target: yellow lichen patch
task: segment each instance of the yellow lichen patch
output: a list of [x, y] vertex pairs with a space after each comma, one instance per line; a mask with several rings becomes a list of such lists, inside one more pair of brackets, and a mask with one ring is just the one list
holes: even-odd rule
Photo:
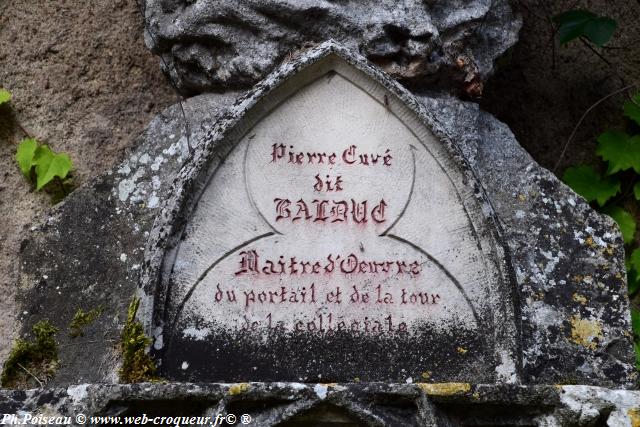
[[640, 408], [632, 408], [628, 410], [627, 415], [628, 415], [631, 422], [631, 427], [640, 427]]
[[590, 236], [585, 239], [585, 244], [590, 247], [595, 247], [596, 245], [592, 236]]
[[448, 396], [452, 395], [468, 393], [471, 389], [471, 384], [467, 383], [416, 383], [425, 393], [429, 395], [440, 396]]
[[523, 202], [527, 199], [526, 198], [523, 194], [518, 194], [518, 196], [517, 196], [519, 201]]
[[431, 377], [432, 373], [431, 371], [426, 371], [421, 374], [421, 375], [423, 379], [427, 380]]
[[228, 391], [229, 395], [233, 396], [236, 395], [240, 394], [247, 391], [250, 387], [251, 386], [247, 383], [240, 383], [230, 386], [230, 387]]
[[564, 376], [558, 379], [559, 384], [555, 385], [562, 390], [563, 387], [571, 385], [576, 385], [580, 382], [578, 380], [575, 376], [567, 375], [569, 376]]
[[612, 256], [614, 255], [614, 250], [613, 246], [609, 245], [608, 245], [606, 249], [604, 251], [607, 255]]
[[463, 354], [467, 353], [468, 350], [462, 347], [457, 347], [456, 351], [461, 354]]
[[360, 382], [360, 378], [359, 377], [355, 377], [353, 381], [356, 383]]
[[592, 350], [596, 349], [598, 343], [602, 338], [602, 326], [599, 322], [580, 318], [579, 316], [573, 316], [571, 323], [572, 328], [571, 333], [571, 341], [584, 347]]
[[572, 295], [572, 299], [577, 302], [583, 305], [585, 305], [587, 301], [586, 297], [582, 295], [575, 293]]

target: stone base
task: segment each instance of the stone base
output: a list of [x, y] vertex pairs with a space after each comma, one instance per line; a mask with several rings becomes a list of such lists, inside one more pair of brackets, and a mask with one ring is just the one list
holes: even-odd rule
[[[126, 424], [129, 416], [128, 424], [145, 424], [181, 425], [245, 425], [250, 416], [250, 425], [262, 426], [538, 426], [640, 426], [640, 390], [617, 390], [591, 386], [562, 386], [474, 385], [466, 383], [425, 383], [403, 384], [361, 383], [335, 384], [280, 383], [193, 384], [187, 383], [144, 383], [140, 384], [85, 384], [62, 388], [21, 391], [0, 389], [0, 424], [22, 424], [26, 416], [61, 417], [62, 425], [93, 425]], [[175, 417], [170, 420], [154, 417]], [[211, 417], [204, 423], [202, 417]], [[32, 418], [27, 424], [35, 422]]]

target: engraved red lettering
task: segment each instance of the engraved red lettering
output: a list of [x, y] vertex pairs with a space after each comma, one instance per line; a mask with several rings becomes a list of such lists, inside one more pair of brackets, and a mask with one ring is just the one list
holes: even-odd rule
[[316, 217], [313, 222], [323, 221], [321, 222], [327, 221], [328, 217], [326, 213], [326, 206], [329, 202], [325, 200], [322, 200], [314, 199], [312, 203], [316, 204]]
[[377, 223], [381, 223], [385, 222], [385, 208], [387, 205], [383, 198], [380, 203], [375, 207], [373, 209], [371, 213], [371, 216], [373, 220]]
[[355, 155], [356, 147], [355, 145], [351, 145], [351, 146], [343, 151], [342, 158], [344, 162], [348, 164], [352, 164], [355, 163]]
[[367, 223], [367, 201], [362, 202], [358, 203], [353, 199], [351, 199], [352, 205], [352, 218], [355, 223]]
[[[309, 212], [308, 205], [304, 202], [305, 201], [301, 199], [296, 202], [297, 204], [298, 210], [295, 217], [291, 220], [294, 221], [298, 220], [302, 218], [306, 220], [310, 219], [312, 216]], [[277, 222], [278, 218], [276, 218]]]
[[291, 214], [289, 207], [291, 203], [289, 199], [282, 199], [276, 198], [274, 200], [276, 212], [276, 222], [285, 219], [290, 218]]
[[247, 273], [258, 273], [258, 260], [259, 256], [255, 250], [250, 251], [244, 251], [240, 252], [240, 266], [239, 270], [234, 275], [239, 275]]

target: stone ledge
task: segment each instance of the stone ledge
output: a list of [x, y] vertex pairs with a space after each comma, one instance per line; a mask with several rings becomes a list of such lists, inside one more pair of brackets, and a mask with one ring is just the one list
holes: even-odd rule
[[305, 421], [329, 420], [327, 425], [485, 425], [490, 422], [496, 425], [515, 425], [572, 426], [602, 425], [635, 427], [640, 425], [640, 390], [620, 390], [578, 385], [498, 385], [455, 383], [421, 383], [409, 384], [353, 383], [336, 384], [308, 383], [142, 383], [138, 384], [82, 384], [65, 388], [35, 389], [24, 391], [0, 389], [0, 414], [30, 413], [74, 418], [78, 413], [90, 416], [173, 416], [192, 417], [222, 414], [249, 414], [257, 426], [304, 425]]

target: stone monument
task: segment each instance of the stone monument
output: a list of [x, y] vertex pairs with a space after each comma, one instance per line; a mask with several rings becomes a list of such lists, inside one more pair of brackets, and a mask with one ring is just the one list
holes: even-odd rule
[[308, 54], [302, 67], [280, 75], [272, 89], [259, 91], [246, 100], [247, 109], [223, 130], [205, 140], [204, 149], [188, 161], [174, 186], [167, 210], [172, 213], [155, 226], [161, 230], [172, 230], [166, 239], [170, 246], [153, 242], [165, 254], [158, 270], [163, 272], [159, 287], [148, 296], [154, 307], [155, 348], [167, 377], [184, 380], [329, 381], [412, 381], [428, 371], [437, 380], [476, 382], [516, 381], [518, 364], [514, 288], [510, 283], [507, 257], [491, 208], [476, 178], [456, 147], [429, 128], [417, 100], [407, 91], [334, 44], [328, 43]]
[[[625, 276], [623, 243], [617, 227], [530, 158], [504, 124], [454, 95], [478, 96], [496, 58], [515, 42], [520, 22], [510, 2], [478, 0], [441, 5], [431, 2], [278, 2], [198, 2], [146, 0], [147, 42], [163, 59], [163, 68], [185, 95], [214, 89], [170, 108], [154, 119], [123, 162], [74, 193], [27, 233], [21, 248], [22, 331], [44, 318], [56, 326], [60, 366], [45, 388], [24, 391], [0, 390], [0, 413], [43, 413], [74, 417], [79, 413], [100, 416], [224, 416], [228, 425], [236, 423], [242, 413], [258, 426], [295, 425], [534, 425], [549, 426], [638, 425], [640, 413]], [[122, 384], [118, 375], [123, 358], [121, 341], [131, 300], [141, 302], [136, 316], [149, 340], [148, 353], [164, 383]], [[82, 340], [66, 332], [78, 308], [102, 307], [96, 322], [84, 328]]]

